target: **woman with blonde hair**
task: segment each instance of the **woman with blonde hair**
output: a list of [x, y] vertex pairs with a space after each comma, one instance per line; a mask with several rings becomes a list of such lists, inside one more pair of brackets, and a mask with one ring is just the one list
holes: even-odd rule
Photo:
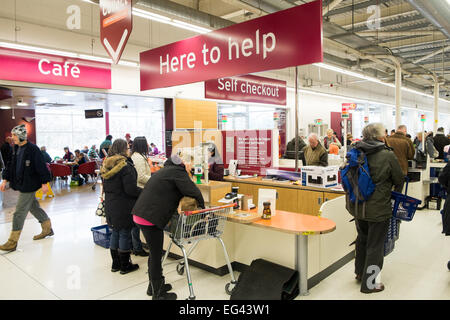
[[329, 151], [330, 147], [331, 144], [337, 145], [339, 149], [342, 148], [342, 145], [338, 139], [333, 135], [334, 133], [335, 132], [331, 129], [329, 129], [327, 130], [327, 134], [323, 139], [322, 144], [327, 151]]

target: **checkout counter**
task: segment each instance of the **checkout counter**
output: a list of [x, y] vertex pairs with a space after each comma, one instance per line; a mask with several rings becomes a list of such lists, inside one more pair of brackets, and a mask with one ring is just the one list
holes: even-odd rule
[[426, 199], [430, 194], [430, 185], [434, 183], [438, 183], [437, 177], [432, 177], [431, 172], [438, 168], [444, 168], [447, 163], [445, 162], [439, 162], [430, 160], [430, 157], [427, 158], [426, 168], [416, 168], [414, 159], [409, 161], [408, 174], [409, 181], [408, 188], [407, 192], [408, 196], [421, 200], [423, 205], [426, 203]]
[[[276, 203], [276, 213], [268, 223], [260, 219], [255, 209], [246, 211], [238, 210], [239, 216], [250, 218], [228, 219], [222, 238], [225, 244], [234, 270], [243, 272], [254, 259], [262, 258], [299, 271], [302, 279], [303, 277], [301, 294], [306, 295], [308, 290], [354, 258], [354, 248], [351, 244], [356, 238], [356, 230], [350, 214], [346, 211], [344, 193], [342, 189], [311, 187], [291, 184], [293, 182], [267, 180], [260, 177], [240, 179], [239, 177], [227, 176], [224, 182], [211, 181], [197, 185], [211, 207], [224, 204], [218, 201], [231, 191], [231, 187], [239, 187], [239, 194], [253, 195], [253, 203], [258, 204], [259, 189], [276, 189], [278, 196]], [[213, 239], [199, 242], [189, 259], [191, 264], [219, 275], [226, 275], [228, 271], [221, 244]], [[171, 247], [169, 257], [182, 258], [182, 251], [175, 246]], [[324, 229], [317, 228], [321, 223], [329, 220], [330, 226]], [[170, 241], [169, 237], [165, 234], [164, 249], [167, 249]], [[304, 221], [310, 220], [315, 222], [305, 227]]]

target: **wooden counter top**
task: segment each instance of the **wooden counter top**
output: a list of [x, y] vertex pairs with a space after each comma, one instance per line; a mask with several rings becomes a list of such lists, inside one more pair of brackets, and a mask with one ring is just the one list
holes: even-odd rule
[[[336, 226], [335, 222], [323, 217], [296, 213], [278, 210], [276, 210], [276, 214], [269, 220], [261, 219], [256, 208], [248, 211], [237, 210], [232, 214], [227, 215], [228, 220], [233, 222], [253, 225], [258, 227], [277, 230], [277, 231], [294, 234], [303, 234], [307, 235], [312, 234], [323, 234], [331, 232], [335, 230]], [[247, 215], [244, 217], [238, 215], [240, 215]]]
[[345, 191], [336, 190], [332, 188], [324, 188], [308, 186], [294, 185], [290, 182], [282, 182], [278, 181], [266, 180], [262, 179], [262, 177], [242, 179], [231, 176], [226, 176], [228, 177], [224, 177], [224, 180], [230, 182], [251, 184], [268, 186], [286, 188], [304, 190], [317, 191], [324, 192], [341, 194], [345, 194]]
[[[231, 186], [230, 182], [223, 181], [219, 181], [209, 180], [209, 183], [207, 184], [206, 185], [205, 180], [201, 180], [202, 183], [200, 184], [196, 184], [196, 186], [200, 189], [205, 189], [209, 188], [212, 189], [216, 189], [225, 187], [229, 188], [229, 191], [227, 192], [231, 192]], [[193, 180], [195, 184], [196, 179], [193, 179]]]

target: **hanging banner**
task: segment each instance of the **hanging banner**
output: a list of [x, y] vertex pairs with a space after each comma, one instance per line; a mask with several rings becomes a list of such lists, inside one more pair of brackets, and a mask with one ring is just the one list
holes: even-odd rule
[[103, 46], [116, 65], [119, 61], [132, 31], [133, 24], [132, 15], [132, 0], [100, 0], [99, 4], [100, 8], [100, 38]]
[[111, 65], [104, 63], [92, 61], [39, 53], [12, 49], [0, 48], [0, 80], [6, 80], [39, 83], [70, 86], [105, 89], [111, 89]]
[[323, 61], [322, 34], [322, 1], [318, 0], [241, 23], [143, 52], [140, 55], [140, 69], [141, 91], [191, 83], [232, 76], [315, 63]]
[[286, 81], [282, 81], [268, 78], [250, 75], [246, 75], [242, 76], [238, 76], [216, 79], [205, 81], [205, 98], [219, 100], [227, 100], [260, 103], [278, 105], [286, 105]]

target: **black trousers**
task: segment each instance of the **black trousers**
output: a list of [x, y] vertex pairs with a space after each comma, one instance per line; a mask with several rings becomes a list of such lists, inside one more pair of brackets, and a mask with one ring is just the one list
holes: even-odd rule
[[387, 234], [390, 220], [379, 222], [370, 222], [358, 219], [355, 219], [356, 228], [358, 233], [356, 243], [355, 272], [358, 275], [362, 277], [361, 289], [368, 289], [368, 282], [374, 285], [376, 275], [374, 270], [382, 270], [384, 259], [384, 244]]
[[152, 281], [156, 280], [160, 280], [162, 277], [162, 261], [163, 243], [164, 237], [163, 230], [158, 228], [157, 226], [146, 226], [137, 224], [140, 229], [141, 229], [145, 239], [149, 247], [148, 268], [149, 276]]

